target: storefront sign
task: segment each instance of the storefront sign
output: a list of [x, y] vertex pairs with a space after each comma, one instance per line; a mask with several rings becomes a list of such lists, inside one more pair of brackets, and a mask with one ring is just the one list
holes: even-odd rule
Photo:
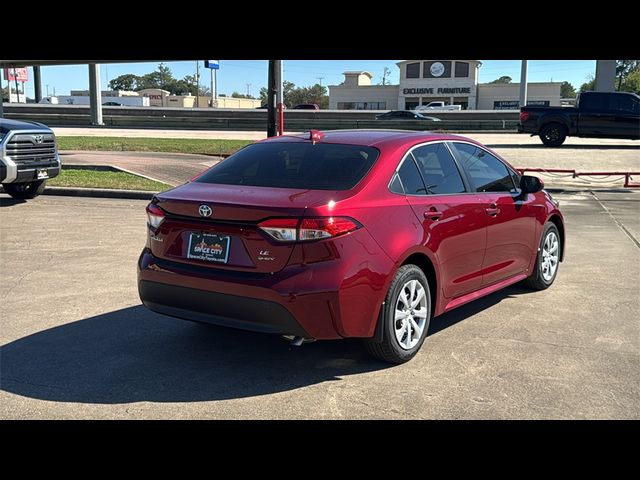
[[435, 88], [431, 87], [429, 88], [403, 88], [403, 95], [428, 94], [471, 94], [471, 87], [461, 87], [449, 88], [445, 87]]
[[15, 68], [3, 68], [5, 80], [6, 79], [10, 81], [27, 82], [28, 80], [28, 67], [19, 67]]
[[[494, 101], [494, 110], [517, 110], [521, 107], [518, 100], [511, 100], [509, 101]], [[532, 100], [527, 102], [527, 106], [550, 106], [550, 101]]]

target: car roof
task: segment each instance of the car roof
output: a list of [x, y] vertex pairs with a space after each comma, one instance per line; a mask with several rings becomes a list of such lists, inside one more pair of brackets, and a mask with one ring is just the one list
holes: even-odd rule
[[[394, 129], [356, 129], [352, 130], [335, 130], [318, 132], [322, 135], [319, 143], [346, 144], [379, 147], [396, 147], [406, 145], [438, 140], [462, 140], [474, 143], [478, 142], [468, 138], [456, 135], [438, 133], [434, 133], [426, 131], [417, 131]], [[297, 142], [310, 140], [310, 132], [306, 133], [272, 137], [261, 142]]]

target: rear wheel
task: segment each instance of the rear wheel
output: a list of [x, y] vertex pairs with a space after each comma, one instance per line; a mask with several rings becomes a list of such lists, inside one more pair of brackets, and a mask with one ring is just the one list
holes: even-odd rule
[[414, 264], [401, 266], [392, 282], [384, 304], [382, 314], [379, 321], [383, 322], [383, 341], [379, 342], [374, 339], [365, 339], [365, 347], [372, 356], [384, 361], [398, 364], [406, 362], [413, 358], [420, 348], [426, 337], [429, 326], [431, 314], [431, 300], [428, 282], [422, 270]]
[[3, 184], [4, 190], [12, 197], [16, 199], [31, 199], [36, 197], [44, 191], [46, 183], [46, 180], [39, 180], [34, 182], [22, 183], [15, 183]]
[[539, 136], [544, 145], [550, 147], [557, 147], [563, 144], [566, 138], [567, 134], [567, 130], [565, 126], [558, 123], [551, 123], [542, 127]]
[[560, 234], [555, 224], [548, 222], [545, 226], [538, 251], [535, 267], [530, 277], [525, 280], [525, 284], [531, 288], [537, 290], [543, 290], [549, 287], [554, 281], [556, 277], [558, 269], [561, 252]]

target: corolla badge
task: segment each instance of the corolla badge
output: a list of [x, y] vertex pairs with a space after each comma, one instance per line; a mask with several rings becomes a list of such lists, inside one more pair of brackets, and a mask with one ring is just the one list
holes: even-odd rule
[[201, 217], [207, 217], [211, 216], [213, 212], [212, 208], [205, 204], [199, 206], [199, 213]]

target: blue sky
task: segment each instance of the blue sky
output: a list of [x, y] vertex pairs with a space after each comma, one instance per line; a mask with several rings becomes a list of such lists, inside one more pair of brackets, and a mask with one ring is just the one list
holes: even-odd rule
[[[323, 77], [321, 85], [331, 85], [340, 83], [343, 79], [342, 72], [346, 70], [368, 70], [374, 75], [373, 82], [378, 84], [385, 66], [391, 70], [390, 83], [398, 83], [399, 70], [396, 65], [397, 60], [293, 60], [284, 62], [284, 78], [299, 86], [308, 86], [320, 81], [317, 77]], [[250, 93], [257, 97], [260, 88], [266, 86], [267, 78], [267, 60], [220, 60], [220, 69], [218, 73], [218, 93], [230, 94], [234, 91], [246, 94], [248, 82]], [[577, 88], [587, 80], [588, 75], [595, 72], [595, 60], [531, 60], [529, 64], [529, 81], [569, 81]], [[43, 96], [47, 91], [47, 85], [52, 96], [54, 87], [57, 95], [66, 95], [71, 90], [88, 88], [88, 68], [82, 64], [77, 66], [65, 66], [43, 67], [42, 72]], [[520, 60], [484, 60], [479, 72], [481, 84], [507, 74], [518, 82], [520, 71]], [[144, 74], [156, 69], [158, 62], [129, 64], [102, 64], [101, 69], [101, 82], [105, 90], [108, 80], [125, 73]], [[184, 62], [167, 62], [175, 77], [180, 78], [195, 74], [195, 60]], [[209, 72], [201, 67], [201, 82], [209, 85]], [[33, 97], [33, 82], [28, 82], [27, 87], [27, 94]]]

